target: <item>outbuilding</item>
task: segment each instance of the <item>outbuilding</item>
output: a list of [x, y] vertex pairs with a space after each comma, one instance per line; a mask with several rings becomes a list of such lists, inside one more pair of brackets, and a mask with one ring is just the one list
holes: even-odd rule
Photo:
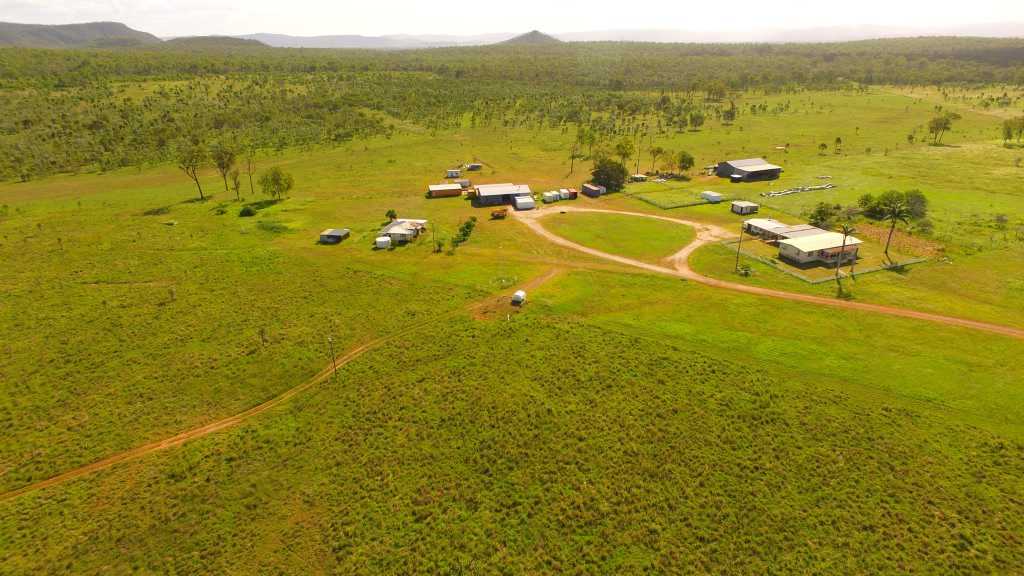
[[488, 206], [506, 204], [512, 203], [516, 197], [528, 196], [532, 197], [532, 192], [528, 185], [520, 185], [505, 183], [503, 184], [494, 184], [480, 185], [476, 187], [476, 203], [481, 206]]
[[561, 200], [561, 193], [558, 191], [551, 191], [542, 193], [542, 201], [545, 203], [551, 203], [556, 202]]
[[778, 179], [783, 169], [777, 165], [771, 164], [762, 158], [750, 158], [752, 159], [734, 160], [719, 163], [716, 168], [716, 175], [723, 178], [728, 178], [735, 182], [747, 182], [771, 180]]
[[407, 219], [396, 219], [380, 230], [378, 237], [388, 237], [392, 243], [406, 243], [418, 237], [421, 232], [426, 229], [427, 220]]
[[463, 189], [469, 189], [472, 185], [470, 180], [468, 179], [458, 179], [460, 180], [456, 180], [456, 184], [457, 184]]
[[449, 184], [440, 184], [428, 186], [428, 198], [456, 197], [461, 196], [463, 188], [459, 183], [451, 183]]
[[737, 214], [744, 215], [757, 213], [759, 209], [759, 205], [753, 202], [745, 201], [740, 200], [731, 202], [731, 212]]
[[749, 234], [767, 239], [777, 231], [787, 228], [787, 225], [771, 218], [755, 218], [746, 220], [743, 222], [743, 230]]
[[631, 182], [646, 182], [648, 177], [644, 174], [635, 174], [630, 177]]
[[392, 245], [392, 239], [388, 236], [380, 236], [375, 239], [374, 245], [375, 249], [389, 249]]
[[536, 206], [535, 202], [532, 196], [516, 196], [513, 200], [513, 205], [516, 210], [530, 210], [535, 208]]
[[578, 191], [575, 189], [569, 188], [571, 189], [562, 189], [559, 191], [562, 200], [572, 200], [577, 199], [578, 195]]
[[448, 169], [447, 172], [446, 178], [452, 179], [453, 178], [459, 178], [461, 175], [461, 169]]
[[349, 237], [350, 233], [350, 229], [328, 229], [321, 232], [319, 236], [319, 243], [324, 244], [336, 244]]
[[720, 203], [723, 198], [721, 194], [716, 192], [710, 191], [705, 191], [701, 193], [701, 198], [710, 203]]
[[587, 196], [594, 198], [598, 197], [607, 193], [606, 187], [600, 185], [589, 183], [585, 183], [582, 187], [582, 193]]
[[483, 165], [479, 163], [474, 162], [467, 165], [466, 168], [467, 171], [479, 171], [482, 169]]
[[817, 234], [789, 239], [780, 240], [778, 244], [780, 258], [800, 264], [807, 264], [817, 262], [833, 265], [840, 265], [856, 259], [862, 241], [852, 236], [847, 236], [834, 232], [823, 231]]

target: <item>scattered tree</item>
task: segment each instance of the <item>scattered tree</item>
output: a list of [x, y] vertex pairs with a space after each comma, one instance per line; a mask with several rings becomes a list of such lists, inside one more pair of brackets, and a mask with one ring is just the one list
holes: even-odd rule
[[623, 137], [615, 146], [615, 154], [621, 161], [622, 166], [624, 167], [628, 164], [628, 160], [633, 156], [635, 149], [632, 140], [627, 137]]
[[936, 145], [940, 144], [944, 134], [952, 128], [953, 122], [962, 118], [959, 114], [952, 112], [946, 112], [936, 116], [929, 122], [928, 127], [929, 132], [933, 137], [933, 144]]
[[259, 179], [260, 186], [263, 193], [270, 196], [275, 199], [281, 199], [292, 189], [294, 182], [292, 175], [275, 166], [262, 175]]
[[229, 191], [228, 175], [234, 167], [236, 162], [236, 153], [232, 148], [222, 143], [216, 143], [211, 152], [211, 157], [216, 168], [222, 177], [225, 192]]
[[239, 170], [235, 169], [229, 173], [231, 189], [235, 192], [236, 196], [236, 200], [240, 200], [240, 189], [241, 183], [240, 178], [240, 174]]
[[651, 172], [654, 172], [655, 166], [657, 159], [663, 156], [666, 152], [664, 148], [660, 146], [652, 146], [649, 150], [651, 157]]
[[386, 218], [390, 221], [395, 221], [398, 217], [397, 211], [394, 209], [389, 209], [386, 213]]
[[206, 199], [200, 184], [199, 172], [206, 161], [208, 155], [206, 149], [200, 144], [194, 143], [186, 146], [180, 153], [178, 159], [178, 166], [196, 186], [201, 200]]

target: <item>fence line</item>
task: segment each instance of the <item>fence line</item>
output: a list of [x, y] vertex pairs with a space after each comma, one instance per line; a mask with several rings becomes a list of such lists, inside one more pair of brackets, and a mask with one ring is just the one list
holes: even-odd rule
[[[777, 260], [767, 258], [741, 249], [740, 254], [746, 257], [767, 265], [778, 271], [796, 278], [810, 284], [815, 285], [834, 281], [834, 277], [829, 277], [817, 279], [810, 278], [798, 272], [784, 268], [779, 264]], [[843, 278], [851, 278], [880, 271], [894, 269], [924, 262], [929, 258], [914, 258], [905, 261], [864, 269], [857, 269], [853, 275], [843, 275]], [[727, 240], [720, 242], [721, 246], [726, 247], [735, 246], [738, 242], [734, 240]], [[735, 252], [734, 247], [730, 251]]]

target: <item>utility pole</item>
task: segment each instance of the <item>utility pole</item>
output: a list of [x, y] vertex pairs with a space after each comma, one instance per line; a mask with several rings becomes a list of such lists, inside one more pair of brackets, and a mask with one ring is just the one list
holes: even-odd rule
[[327, 339], [329, 344], [329, 348], [332, 361], [332, 380], [336, 380], [336, 376], [337, 368], [336, 359], [333, 348], [333, 337], [328, 335]]
[[739, 240], [737, 244], [736, 258], [734, 271], [737, 272], [739, 271], [740, 251], [744, 230], [743, 224], [741, 221], [741, 228], [740, 233]]

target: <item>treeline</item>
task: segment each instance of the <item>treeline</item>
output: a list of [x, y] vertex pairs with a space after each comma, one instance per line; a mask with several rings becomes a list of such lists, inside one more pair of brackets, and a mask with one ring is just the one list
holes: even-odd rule
[[504, 45], [400, 51], [279, 49], [209, 50], [172, 50], [157, 48], [82, 51], [0, 48], [0, 87], [65, 87], [112, 79], [184, 79], [204, 75], [398, 72], [422, 72], [460, 81], [501, 80], [622, 89], [697, 90], [714, 79], [733, 89], [784, 87], [790, 83], [818, 89], [844, 80], [869, 84], [928, 85], [951, 83], [1001, 83], [1024, 84], [1024, 39], [918, 38], [827, 44], [720, 44], [574, 43], [540, 46]]
[[75, 51], [0, 48], [0, 178], [26, 180], [58, 172], [120, 167], [175, 160], [184, 147], [221, 144], [249, 149], [283, 149], [296, 146], [335, 145], [361, 138], [391, 135], [409, 125], [440, 132], [466, 125], [499, 128], [547, 128], [575, 132], [580, 153], [592, 157], [595, 142], [619, 140], [624, 135], [639, 143], [645, 135], [699, 129], [711, 118], [726, 124], [743, 114], [791, 114], [790, 104], [738, 106], [729, 96], [742, 89], [771, 93], [793, 93], [812, 88], [859, 90], [869, 83], [920, 84], [991, 82], [1024, 84], [1024, 65], [1015, 57], [1024, 47], [1022, 40], [920, 39], [816, 45], [708, 45], [591, 43], [548, 46], [498, 46], [386, 52], [375, 51], [248, 48], [233, 50], [191, 50], [149, 49]]

